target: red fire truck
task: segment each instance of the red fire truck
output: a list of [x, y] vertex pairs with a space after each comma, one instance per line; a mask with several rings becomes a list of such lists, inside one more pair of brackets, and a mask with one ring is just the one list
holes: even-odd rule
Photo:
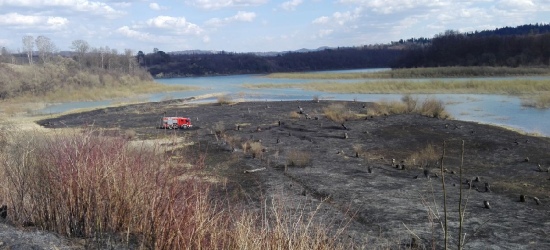
[[161, 128], [168, 129], [187, 129], [192, 127], [191, 121], [189, 118], [183, 117], [163, 117], [162, 119]]

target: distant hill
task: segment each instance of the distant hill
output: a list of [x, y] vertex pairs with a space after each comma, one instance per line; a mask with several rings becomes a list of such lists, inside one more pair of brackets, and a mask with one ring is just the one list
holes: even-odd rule
[[450, 66], [495, 66], [518, 67], [547, 67], [550, 63], [550, 24], [530, 24], [514, 27], [507, 27], [491, 30], [462, 33], [455, 31], [450, 31], [437, 35], [426, 44], [419, 44], [413, 43], [408, 45], [400, 58], [391, 67], [427, 67]]

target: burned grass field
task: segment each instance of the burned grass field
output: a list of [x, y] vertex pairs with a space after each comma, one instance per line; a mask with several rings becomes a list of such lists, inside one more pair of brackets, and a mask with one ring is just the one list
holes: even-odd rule
[[[550, 139], [522, 134], [494, 126], [432, 117], [416, 113], [396, 114], [382, 111], [376, 103], [325, 101], [253, 102], [222, 104], [194, 104], [178, 100], [107, 108], [38, 121], [42, 126], [52, 129], [90, 127], [106, 135], [122, 135], [134, 141], [169, 140], [172, 152], [179, 150], [206, 153], [204, 173], [223, 184], [214, 192], [218, 195], [229, 195], [251, 209], [259, 209], [275, 197], [285, 200], [285, 211], [298, 216], [308, 209], [314, 210], [316, 219], [320, 222], [345, 227], [342, 237], [352, 240], [360, 248], [442, 248], [446, 230], [449, 246], [461, 245], [473, 249], [501, 247], [507, 249], [523, 248], [541, 249], [550, 247], [550, 172]], [[158, 128], [162, 116], [182, 116], [191, 118], [194, 128], [173, 130]]]

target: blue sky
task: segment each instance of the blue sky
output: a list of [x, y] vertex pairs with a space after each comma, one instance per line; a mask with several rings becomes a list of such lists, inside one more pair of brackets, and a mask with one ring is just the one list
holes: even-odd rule
[[465, 32], [534, 23], [548, 23], [550, 19], [550, 0], [376, 0], [290, 0], [286, 1], [256, 0], [175, 0], [171, 1], [137, 0], [0, 0], [0, 47], [4, 47], [13, 52], [22, 51], [22, 36], [46, 36], [55, 44], [58, 50], [71, 50], [72, 41], [80, 39], [88, 42], [92, 48], [108, 47], [122, 52], [127, 49], [149, 53], [155, 48], [168, 52], [193, 49], [208, 50], [223, 50], [231, 52], [259, 52], [297, 50], [303, 48], [313, 49], [324, 46], [355, 46], [390, 42], [413, 37], [430, 37], [450, 29]]

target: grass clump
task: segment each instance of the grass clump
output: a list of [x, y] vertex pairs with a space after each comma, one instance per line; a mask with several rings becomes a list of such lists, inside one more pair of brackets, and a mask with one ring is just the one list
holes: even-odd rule
[[418, 111], [420, 114], [431, 117], [443, 119], [451, 117], [450, 116], [445, 110], [445, 106], [443, 102], [439, 100], [432, 98], [427, 98], [421, 105], [421, 106]]
[[434, 98], [428, 98], [421, 102], [415, 97], [411, 95], [404, 95], [400, 101], [382, 101], [377, 103], [372, 107], [366, 110], [366, 116], [375, 116], [395, 114], [402, 114], [413, 113], [420, 114], [426, 116], [435, 118], [444, 119], [450, 118], [450, 116], [445, 110], [445, 106], [443, 102]]
[[311, 154], [307, 152], [303, 151], [292, 151], [288, 153], [287, 158], [287, 164], [288, 166], [299, 167], [304, 167], [308, 166], [311, 162]]
[[252, 157], [255, 158], [261, 158], [263, 154], [263, 147], [260, 142], [249, 142], [249, 149], [252, 154]]
[[220, 105], [227, 105], [232, 103], [232, 98], [228, 95], [219, 95], [217, 98], [217, 103]]
[[331, 120], [338, 123], [343, 124], [347, 121], [352, 120], [357, 118], [357, 114], [349, 109], [344, 104], [340, 103], [333, 103], [323, 109], [323, 112], [327, 119]]
[[418, 165], [422, 167], [427, 166], [437, 166], [437, 163], [441, 156], [440, 151], [431, 143], [422, 148], [418, 151], [413, 153], [408, 157], [407, 162], [411, 163], [414, 165]]

